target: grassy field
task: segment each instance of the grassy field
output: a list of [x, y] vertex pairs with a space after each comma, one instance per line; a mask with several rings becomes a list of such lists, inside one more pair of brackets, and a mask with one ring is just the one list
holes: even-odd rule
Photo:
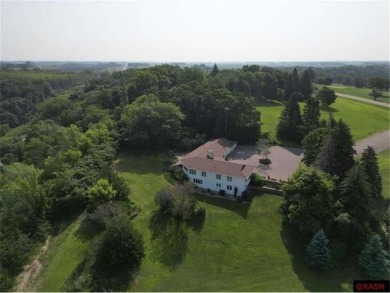
[[48, 253], [43, 260], [43, 270], [32, 290], [35, 291], [43, 291], [47, 292], [60, 291], [66, 280], [77, 266], [83, 259], [86, 253], [89, 249], [92, 238], [95, 236], [95, 232], [81, 220], [81, 216], [72, 221], [71, 224], [57, 236], [52, 238], [52, 240], [49, 245]]
[[382, 193], [385, 198], [390, 198], [389, 189], [389, 179], [390, 173], [389, 175], [390, 161], [390, 154], [389, 150], [382, 152], [378, 154], [378, 158], [380, 171], [382, 177], [382, 181], [383, 189]]
[[[350, 126], [353, 137], [357, 141], [377, 132], [389, 129], [389, 109], [382, 107], [348, 99], [338, 97], [335, 103], [328, 109], [321, 108], [321, 119], [328, 119], [329, 115], [331, 111], [335, 120], [342, 119]], [[269, 101], [256, 107], [261, 112], [262, 132], [271, 132], [271, 137], [275, 139], [276, 127], [280, 114], [283, 108], [283, 104], [273, 101]], [[301, 112], [303, 112], [304, 104], [300, 102]]]
[[205, 221], [201, 223], [185, 224], [176, 222], [169, 217], [160, 214], [154, 202], [154, 193], [167, 184], [162, 174], [163, 159], [158, 156], [133, 155], [126, 153], [120, 153], [117, 168], [132, 190], [131, 198], [143, 210], [134, 220], [134, 225], [143, 234], [146, 246], [146, 257], [143, 262], [139, 275], [128, 289], [132, 291], [313, 291], [334, 291], [351, 290], [351, 280], [358, 277], [355, 272], [345, 269], [328, 273], [320, 273], [310, 270], [303, 262], [303, 257], [298, 255], [295, 248], [281, 234], [281, 218], [278, 210], [282, 200], [280, 197], [265, 194], [255, 196], [252, 205], [198, 196], [207, 211]]
[[[373, 100], [373, 96], [370, 96], [371, 90], [370, 88], [359, 88], [351, 86], [341, 85], [333, 85], [327, 87], [334, 89], [334, 91], [338, 93], [351, 95], [368, 99]], [[382, 95], [382, 97], [377, 98], [377, 101], [385, 102], [386, 103], [390, 103], [390, 95], [389, 91], [384, 91]], [[317, 88], [321, 88], [322, 86], [317, 84]]]

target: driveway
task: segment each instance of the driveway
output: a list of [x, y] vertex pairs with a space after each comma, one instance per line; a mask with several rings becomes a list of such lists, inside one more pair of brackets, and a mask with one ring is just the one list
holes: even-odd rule
[[368, 137], [357, 142], [354, 147], [358, 155], [360, 155], [367, 146], [371, 146], [375, 149], [376, 153], [389, 149], [390, 134], [390, 130], [387, 130], [382, 132], [376, 133]]
[[242, 145], [237, 147], [237, 150], [232, 153], [229, 157], [229, 161], [243, 164], [254, 165], [259, 166], [256, 168], [256, 172], [266, 177], [271, 176], [269, 177], [278, 180], [287, 180], [290, 175], [295, 171], [303, 157], [303, 150], [298, 148], [289, 148], [277, 146], [272, 146], [270, 149], [271, 153], [268, 157], [272, 160], [272, 164], [268, 167], [264, 167], [259, 164], [259, 159], [263, 157], [258, 153], [256, 146], [246, 146]]

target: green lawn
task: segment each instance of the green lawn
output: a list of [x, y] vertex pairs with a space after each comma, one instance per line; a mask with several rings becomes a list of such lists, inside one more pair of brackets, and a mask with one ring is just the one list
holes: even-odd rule
[[380, 171], [382, 178], [382, 183], [383, 189], [382, 193], [385, 198], [389, 198], [390, 197], [389, 190], [389, 178], [390, 158], [390, 154], [389, 149], [378, 154], [378, 158]]
[[121, 152], [117, 164], [117, 168], [132, 190], [131, 198], [143, 211], [133, 220], [136, 228], [143, 233], [146, 247], [146, 256], [142, 264], [140, 274], [128, 289], [132, 291], [330, 291], [351, 290], [351, 280], [359, 277], [348, 269], [338, 270], [327, 273], [320, 273], [310, 270], [303, 261], [303, 257], [293, 253], [296, 248], [284, 242], [281, 233], [281, 217], [278, 210], [283, 198], [271, 195], [257, 195], [252, 204], [246, 204], [198, 196], [207, 211], [204, 223], [184, 224], [175, 222], [169, 217], [160, 214], [154, 202], [154, 193], [167, 184], [162, 174], [163, 160], [160, 156], [133, 155]]
[[74, 220], [71, 224], [56, 237], [52, 237], [47, 254], [43, 261], [43, 270], [36, 283], [34, 291], [43, 291], [47, 292], [60, 291], [66, 280], [70, 276], [73, 271], [84, 258], [85, 254], [89, 249], [91, 240], [95, 235], [94, 231], [91, 227], [81, 220], [81, 216]]
[[[369, 104], [344, 98], [338, 97], [335, 103], [328, 109], [321, 108], [321, 119], [328, 119], [329, 115], [328, 111], [332, 111], [333, 117], [337, 120], [342, 119], [350, 126], [353, 137], [357, 141], [377, 132], [389, 129], [389, 109], [379, 106]], [[263, 104], [261, 104], [256, 108], [261, 112], [262, 132], [271, 132], [271, 137], [275, 139], [276, 128], [283, 106], [281, 103], [270, 101]], [[303, 112], [304, 104], [300, 102], [301, 112]]]
[[[351, 95], [368, 99], [373, 100], [373, 96], [370, 96], [371, 90], [370, 88], [359, 88], [351, 86], [341, 85], [333, 85], [327, 87], [334, 89], [334, 91], [338, 93]], [[390, 95], [389, 91], [384, 91], [382, 95], [382, 97], [377, 98], [377, 101], [385, 102], [386, 103], [390, 103]], [[321, 88], [322, 86], [317, 84], [317, 88]]]

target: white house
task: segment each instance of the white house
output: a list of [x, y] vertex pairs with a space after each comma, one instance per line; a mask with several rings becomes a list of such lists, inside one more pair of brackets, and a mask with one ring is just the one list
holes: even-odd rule
[[227, 158], [231, 152], [235, 150], [237, 143], [224, 138], [220, 138], [209, 141], [180, 159], [180, 161], [175, 165], [180, 165], [182, 169], [188, 176], [190, 181], [200, 188], [207, 189], [218, 192], [221, 190], [230, 195], [236, 195], [241, 196], [242, 194], [247, 188], [250, 181], [250, 177], [256, 166], [242, 164], [228, 161]]

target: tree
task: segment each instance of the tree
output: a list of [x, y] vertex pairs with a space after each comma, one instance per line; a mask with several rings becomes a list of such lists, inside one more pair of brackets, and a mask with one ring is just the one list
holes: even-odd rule
[[329, 107], [327, 106], [331, 105], [335, 101], [337, 97], [334, 91], [335, 90], [330, 89], [327, 87], [323, 87], [317, 94], [317, 98], [322, 102], [323, 106]]
[[329, 129], [327, 128], [321, 127], [323, 128], [318, 128], [310, 132], [306, 135], [302, 141], [302, 145], [304, 150], [304, 155], [302, 160], [305, 164], [310, 165], [312, 165], [316, 159], [324, 143], [325, 136], [326, 137], [329, 133]]
[[371, 95], [374, 99], [375, 100], [379, 97], [381, 97], [383, 93], [383, 91], [377, 88], [373, 88], [370, 93], [370, 97]]
[[304, 95], [306, 99], [309, 99], [313, 91], [312, 86], [312, 80], [310, 74], [311, 73], [307, 70], [306, 69], [303, 73], [301, 80], [301, 91], [303, 95]]
[[194, 217], [196, 211], [196, 207], [197, 201], [193, 194], [194, 193], [192, 185], [188, 183], [181, 185], [169, 186], [159, 191], [155, 196], [155, 200], [156, 204], [160, 206], [160, 209], [164, 212], [168, 213], [172, 216], [181, 219], [188, 220]]
[[340, 200], [343, 205], [344, 211], [350, 214], [354, 218], [358, 219], [359, 223], [370, 222], [374, 223], [375, 219], [373, 211], [373, 205], [371, 191], [370, 186], [368, 182], [368, 177], [365, 172], [361, 164], [356, 164], [347, 172], [345, 177], [341, 183], [339, 187], [339, 196]]
[[383, 249], [380, 237], [376, 234], [371, 237], [371, 238], [359, 255], [359, 263], [363, 270], [366, 276], [371, 279], [388, 279], [389, 268], [390, 262], [389, 264], [388, 253]]
[[321, 229], [313, 236], [308, 246], [307, 245], [306, 256], [307, 260], [310, 266], [320, 269], [324, 270], [329, 268], [331, 264], [331, 255], [330, 251], [328, 247], [328, 240], [325, 234], [323, 229]]
[[271, 153], [270, 148], [270, 143], [269, 139], [263, 138], [257, 142], [257, 147], [260, 153], [267, 159], [269, 154]]
[[292, 175], [284, 185], [282, 189], [283, 193], [284, 199], [281, 209], [284, 225], [303, 243], [307, 243], [312, 235], [322, 228], [325, 232], [330, 228], [337, 213], [336, 202], [334, 195], [335, 189], [335, 178], [326, 173], [319, 171], [312, 167], [301, 165]]
[[214, 64], [212, 71], [210, 72], [210, 76], [216, 76], [219, 72], [219, 70], [217, 64]]
[[293, 76], [290, 74], [288, 74], [288, 75], [284, 81], [284, 101], [288, 101], [289, 100], [291, 96], [296, 90], [295, 88]]
[[303, 128], [306, 134], [320, 126], [320, 122], [319, 121], [320, 115], [319, 102], [317, 99], [309, 97], [304, 108], [302, 119], [303, 123]]
[[302, 121], [299, 105], [295, 94], [293, 94], [288, 101], [283, 110], [279, 119], [277, 127], [277, 137], [281, 138], [300, 142], [302, 135], [301, 129]]
[[96, 258], [94, 265], [94, 270], [103, 275], [107, 274], [112, 275], [123, 273], [133, 272], [137, 270], [145, 254], [144, 244], [141, 234], [135, 231], [128, 218], [123, 216], [115, 217], [107, 222], [106, 228], [97, 245]]
[[294, 82], [294, 88], [296, 92], [301, 92], [301, 88], [299, 76], [297, 71], [297, 67], [296, 69], [295, 67], [292, 73], [292, 77]]
[[320, 169], [332, 175], [337, 175], [340, 179], [344, 178], [345, 174], [355, 163], [354, 159], [354, 155], [356, 152], [353, 147], [354, 143], [348, 125], [341, 120], [339, 120], [331, 130], [328, 136], [324, 141], [324, 143], [315, 161], [314, 165]]
[[368, 177], [368, 181], [371, 187], [372, 195], [375, 197], [380, 197], [382, 192], [382, 180], [381, 175], [379, 171], [378, 160], [374, 148], [370, 146], [366, 146], [368, 147], [363, 151], [361, 158], [361, 163]]
[[274, 76], [275, 75], [273, 75], [269, 73], [265, 73], [262, 78], [262, 93], [265, 98], [268, 99], [272, 100], [276, 100], [278, 96], [277, 89], [277, 82]]
[[99, 179], [95, 185], [90, 187], [87, 191], [90, 201], [94, 206], [97, 205], [101, 204], [105, 202], [108, 202], [114, 199], [116, 195], [116, 191], [114, 190], [112, 185], [111, 185], [107, 179]]
[[135, 102], [125, 107], [121, 119], [121, 131], [123, 140], [131, 146], [141, 148], [163, 147], [171, 146], [178, 141], [180, 132], [181, 122], [184, 118], [184, 116], [178, 107], [171, 103], [160, 102], [156, 96], [152, 95], [138, 97]]

